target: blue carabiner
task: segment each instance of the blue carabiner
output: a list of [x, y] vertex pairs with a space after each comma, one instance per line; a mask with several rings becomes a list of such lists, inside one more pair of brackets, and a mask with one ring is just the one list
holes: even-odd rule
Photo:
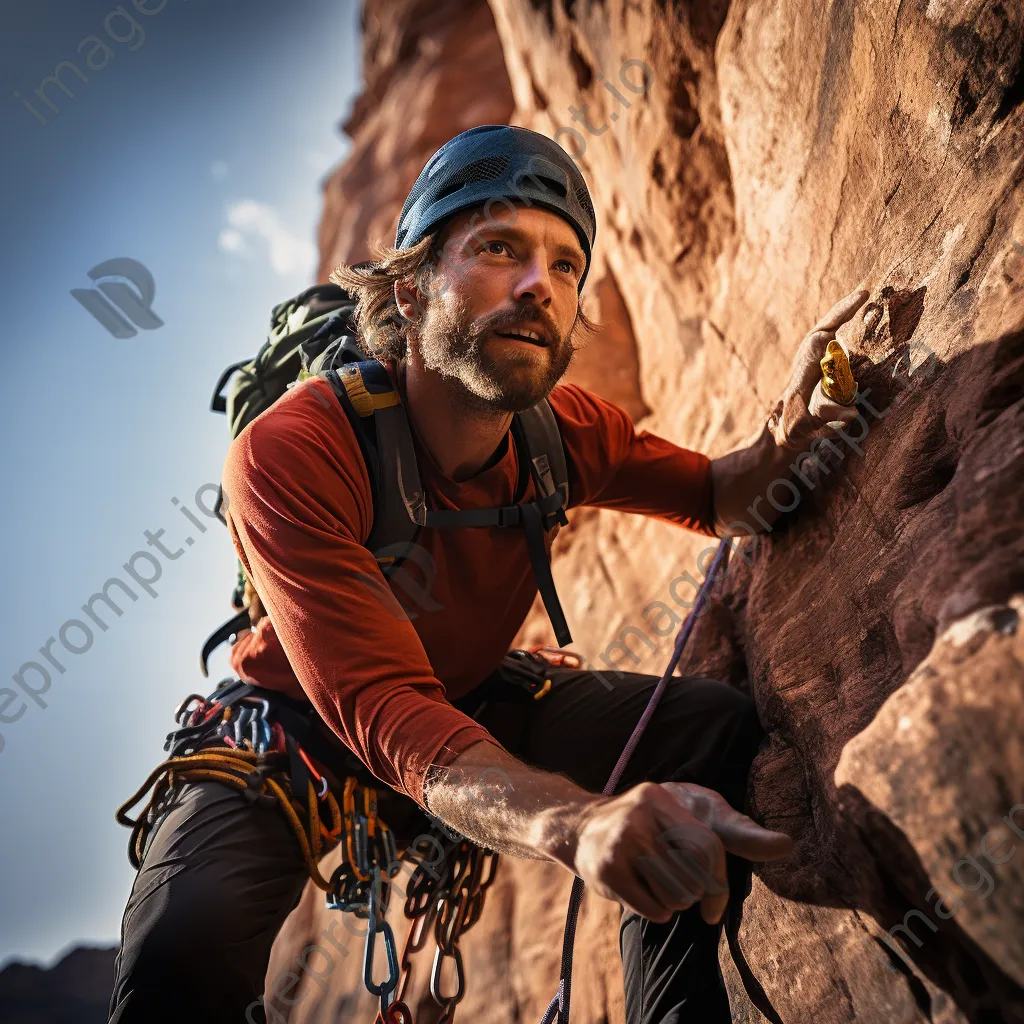
[[[369, 914], [363, 965], [363, 978], [366, 989], [372, 994], [380, 997], [382, 1012], [390, 1005], [390, 995], [397, 988], [400, 972], [397, 951], [394, 935], [389, 922], [385, 919], [380, 904], [381, 873], [378, 867], [374, 872], [375, 877], [369, 892]], [[383, 934], [387, 957], [389, 974], [386, 980], [378, 984], [373, 981], [373, 963], [375, 940], [377, 932]]]
[[[380, 997], [382, 1010], [389, 1005], [392, 992], [396, 989], [399, 979], [399, 965], [395, 938], [389, 922], [383, 921], [379, 927], [373, 926], [372, 919], [368, 924], [368, 929], [364, 957], [363, 981], [368, 991]], [[372, 978], [374, 945], [377, 932], [383, 934], [387, 956], [389, 974], [387, 979], [379, 984], [374, 983]]]
[[251, 719], [254, 713], [254, 709], [248, 708], [240, 708], [234, 718], [234, 739], [237, 746], [241, 749], [244, 739], [248, 739], [247, 732]]
[[[248, 697], [244, 700], [263, 706], [261, 710], [254, 711], [252, 721], [253, 734], [252, 738], [254, 750], [258, 753], [265, 753], [272, 746], [272, 731], [268, 720], [270, 713], [270, 703], [266, 698]], [[258, 724], [260, 728], [260, 738], [257, 739], [256, 730]]]

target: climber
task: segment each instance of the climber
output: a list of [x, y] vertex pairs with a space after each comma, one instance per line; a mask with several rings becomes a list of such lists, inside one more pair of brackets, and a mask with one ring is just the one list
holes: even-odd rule
[[[580, 387], [559, 382], [591, 325], [579, 306], [596, 236], [593, 209], [583, 175], [555, 142], [523, 128], [481, 125], [449, 141], [426, 164], [401, 211], [394, 248], [378, 247], [372, 268], [341, 266], [334, 278], [358, 297], [357, 322], [365, 351], [387, 370], [383, 385], [350, 369], [331, 379], [319, 374], [292, 388], [233, 441], [223, 473], [226, 518], [247, 578], [254, 628], [236, 641], [231, 661], [242, 680], [313, 706], [334, 735], [382, 784], [380, 816], [430, 814], [483, 848], [558, 863], [623, 908], [620, 936], [629, 1022], [727, 1021], [731, 1018], [717, 961], [720, 922], [728, 900], [743, 898], [744, 862], [779, 859], [792, 849], [788, 836], [763, 829], [742, 813], [749, 767], [762, 738], [754, 703], [737, 688], [697, 676], [675, 679], [614, 797], [597, 796], [657, 680], [647, 675], [617, 672], [610, 692], [591, 671], [548, 664], [539, 671], [552, 685], [527, 693], [510, 678], [508, 649], [532, 605], [543, 573], [525, 531], [532, 512], [544, 505], [544, 548], [565, 518], [559, 501], [652, 516], [708, 536], [747, 535], [774, 517], [748, 510], [814, 436], [857, 412], [822, 399], [816, 388], [824, 346], [868, 297], [859, 290], [833, 307], [799, 348], [788, 386], [753, 442], [715, 460], [633, 427], [626, 412]], [[264, 1020], [259, 1002], [273, 939], [299, 898], [307, 873], [293, 836], [278, 812], [211, 781], [178, 786], [149, 837], [125, 916], [110, 1020], [120, 1022]], [[358, 420], [400, 406], [411, 427], [420, 491], [408, 460], [400, 463], [402, 516], [419, 517], [415, 556], [433, 568], [429, 587], [410, 608], [367, 545], [381, 498]], [[547, 399], [564, 452], [565, 481], [545, 457], [528, 468], [512, 422]], [[432, 513], [502, 508], [502, 526], [448, 528]]]

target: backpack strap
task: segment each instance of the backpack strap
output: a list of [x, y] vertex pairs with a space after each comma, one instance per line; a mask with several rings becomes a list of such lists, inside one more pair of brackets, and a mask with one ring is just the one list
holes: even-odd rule
[[[532, 407], [515, 415], [512, 429], [520, 428], [527, 453], [538, 453], [527, 461], [541, 494], [546, 496], [557, 490], [562, 493], [563, 500], [561, 509], [556, 517], [560, 525], [568, 525], [564, 512], [569, 505], [567, 462], [559, 428], [548, 399], [544, 399]], [[550, 529], [554, 522], [545, 522], [545, 527]]]
[[[322, 374], [330, 383], [352, 426], [360, 445], [371, 484], [373, 503], [373, 524], [365, 545], [373, 554], [385, 578], [395, 572], [411, 549], [421, 528], [406, 512], [397, 489], [393, 464], [387, 454], [392, 443], [386, 414], [392, 415], [397, 412], [408, 436], [409, 430], [400, 399], [384, 366], [376, 360], [364, 360], [325, 370]], [[417, 482], [419, 478], [413, 459]]]
[[517, 440], [520, 460], [528, 462], [541, 501], [521, 506], [523, 510], [523, 525], [531, 563], [541, 596], [561, 648], [573, 642], [556, 590], [544, 541], [544, 531], [569, 524], [565, 513], [568, 506], [568, 478], [565, 454], [558, 426], [549, 402], [545, 399], [513, 417], [513, 437]]
[[568, 499], [566, 461], [554, 415], [547, 400], [513, 418], [513, 437], [521, 463], [527, 463], [535, 480], [539, 497], [533, 501], [486, 509], [436, 510], [427, 507], [408, 419], [386, 368], [374, 359], [349, 364], [325, 374], [353, 422], [359, 436], [369, 437], [365, 422], [372, 419], [374, 456], [372, 467], [377, 470], [378, 487], [375, 494], [374, 523], [367, 544], [387, 577], [408, 555], [420, 528], [523, 527], [536, 582], [560, 647], [573, 643], [557, 594], [544, 541], [545, 531], [568, 522], [564, 514]]

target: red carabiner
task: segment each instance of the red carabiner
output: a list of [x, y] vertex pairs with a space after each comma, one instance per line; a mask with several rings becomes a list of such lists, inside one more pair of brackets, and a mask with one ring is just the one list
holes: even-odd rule
[[411, 1012], [406, 1004], [400, 1001], [395, 1001], [390, 1004], [385, 1011], [378, 1013], [378, 1017], [377, 1024], [412, 1024], [413, 1019]]

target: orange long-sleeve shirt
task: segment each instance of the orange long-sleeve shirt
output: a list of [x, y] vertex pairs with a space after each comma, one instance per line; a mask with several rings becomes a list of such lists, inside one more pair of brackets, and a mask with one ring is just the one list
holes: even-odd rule
[[[495, 742], [488, 732], [448, 702], [476, 686], [499, 665], [529, 611], [537, 590], [521, 528], [423, 529], [417, 540], [433, 561], [435, 579], [413, 600], [394, 581], [389, 587], [365, 546], [373, 518], [370, 483], [356, 437], [328, 382], [315, 377], [291, 390], [243, 431], [229, 449], [223, 480], [229, 528], [237, 551], [270, 616], [235, 645], [231, 661], [241, 677], [262, 686], [308, 697], [329, 726], [378, 778], [423, 806], [423, 779], [430, 765], [446, 765], [479, 739]], [[589, 505], [654, 516], [712, 536], [710, 460], [646, 432], [636, 432], [624, 410], [574, 385], [562, 385], [549, 395], [567, 454], [570, 506]], [[500, 459], [473, 477], [457, 483], [442, 474], [418, 439], [415, 448], [430, 507], [441, 509], [488, 508], [512, 503], [519, 471], [515, 447], [507, 436]], [[534, 496], [532, 479], [523, 501]]]

